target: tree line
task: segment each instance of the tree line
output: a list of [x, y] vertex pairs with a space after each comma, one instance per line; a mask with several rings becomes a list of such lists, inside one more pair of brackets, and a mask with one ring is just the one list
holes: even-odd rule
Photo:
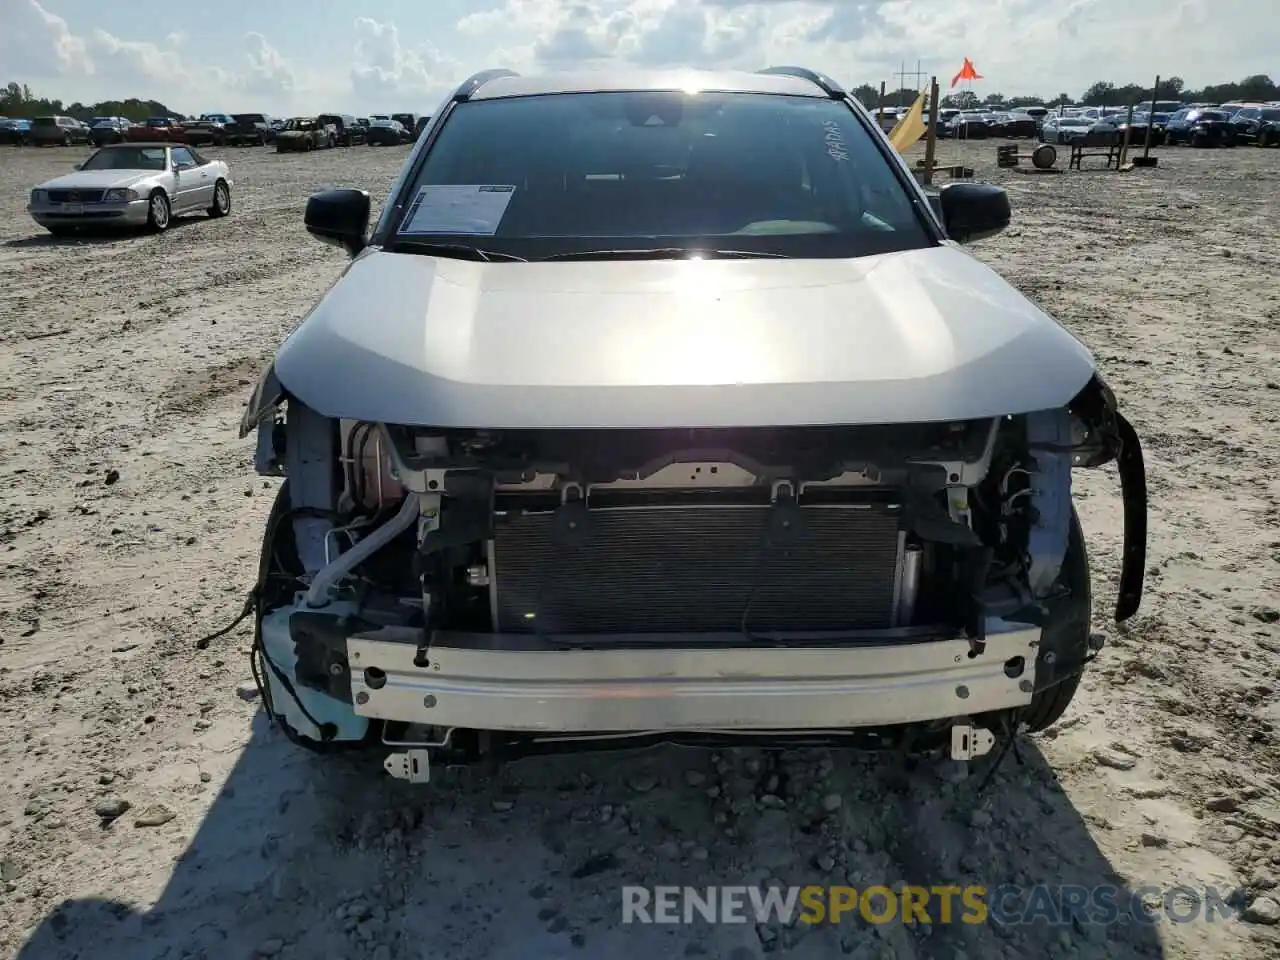
[[28, 85], [10, 81], [0, 92], [0, 116], [20, 118], [55, 115], [69, 116], [85, 121], [98, 116], [120, 116], [139, 122], [151, 117], [165, 116], [183, 120], [183, 115], [171, 110], [158, 101], [133, 98], [122, 100], [106, 100], [87, 105], [79, 102], [65, 104], [60, 100], [36, 96]]
[[[1064, 92], [1051, 99], [1029, 96], [1005, 96], [997, 92], [981, 97], [969, 90], [948, 94], [940, 100], [940, 106], [946, 108], [973, 109], [985, 104], [1010, 108], [1033, 106], [1053, 107], [1065, 104], [1081, 103], [1090, 105], [1123, 107], [1133, 104], [1139, 105], [1152, 99], [1152, 86], [1133, 83], [1118, 85], [1108, 81], [1098, 81], [1087, 88], [1077, 99]], [[1280, 101], [1280, 88], [1268, 75], [1252, 75], [1240, 81], [1209, 85], [1199, 89], [1188, 88], [1180, 77], [1174, 76], [1161, 80], [1154, 99], [1192, 103], [1222, 103], [1236, 101]], [[862, 103], [870, 109], [880, 105], [880, 87], [862, 83], [851, 92]], [[895, 91], [885, 91], [884, 106], [908, 106], [916, 99], [917, 91], [907, 88], [901, 88]]]

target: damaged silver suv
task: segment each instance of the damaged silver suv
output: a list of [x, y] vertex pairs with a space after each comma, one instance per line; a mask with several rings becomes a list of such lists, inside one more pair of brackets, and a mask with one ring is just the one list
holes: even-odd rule
[[1115, 619], [1129, 618], [1140, 606], [1146, 535], [1145, 475], [1140, 445], [1082, 343], [959, 245], [998, 233], [1011, 219], [1004, 191], [972, 182], [925, 191], [864, 109], [827, 77], [795, 67], [753, 73], [632, 73], [530, 77], [492, 70], [469, 79], [434, 113], [373, 225], [367, 192], [332, 189], [309, 199], [305, 228], [354, 259], [282, 347], [248, 402], [241, 435], [258, 431], [257, 470], [286, 478], [265, 532], [257, 587], [255, 660], [271, 715], [302, 745], [385, 744], [392, 774], [422, 782], [435, 762], [656, 742], [885, 745], [969, 758], [989, 751], [1000, 735], [1045, 728], [1063, 714], [1102, 638], [1090, 632], [1091, 592], [1085, 544], [1071, 498], [1072, 470], [1116, 461], [1124, 498], [1124, 552]]

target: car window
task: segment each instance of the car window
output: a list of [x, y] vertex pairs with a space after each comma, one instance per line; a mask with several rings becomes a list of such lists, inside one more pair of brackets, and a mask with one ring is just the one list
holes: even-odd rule
[[163, 171], [165, 167], [165, 149], [160, 147], [145, 148], [137, 147], [113, 147], [98, 151], [89, 157], [82, 166], [82, 170], [144, 170]]
[[184, 147], [175, 147], [172, 151], [172, 161], [175, 167], [187, 167], [197, 165], [197, 161], [190, 151], [190, 150]]
[[[510, 253], [533, 258], [592, 248], [618, 250], [710, 247], [810, 257], [851, 257], [933, 244], [910, 193], [873, 137], [846, 103], [825, 99], [742, 93], [608, 92], [473, 101], [458, 105], [447, 118], [408, 195], [411, 205], [399, 228], [401, 235], [481, 234]], [[450, 213], [449, 204], [472, 204], [474, 223]]]

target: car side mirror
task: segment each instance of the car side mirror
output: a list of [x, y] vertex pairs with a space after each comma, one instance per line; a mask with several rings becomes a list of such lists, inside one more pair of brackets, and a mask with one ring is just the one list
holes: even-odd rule
[[1011, 220], [1011, 208], [1007, 191], [994, 185], [975, 183], [948, 183], [940, 189], [938, 202], [944, 226], [949, 237], [959, 243], [970, 243], [994, 236], [1008, 227]]
[[305, 211], [304, 220], [307, 231], [321, 241], [341, 247], [354, 257], [366, 247], [371, 208], [370, 194], [366, 191], [355, 189], [334, 189], [315, 194], [309, 198]]

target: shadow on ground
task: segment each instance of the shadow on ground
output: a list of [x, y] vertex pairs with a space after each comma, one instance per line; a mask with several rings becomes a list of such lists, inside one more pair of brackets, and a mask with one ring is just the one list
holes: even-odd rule
[[[147, 235], [146, 227], [114, 227], [93, 225], [78, 227], [69, 233], [56, 236], [47, 232], [5, 241], [4, 246], [11, 249], [39, 249], [65, 246], [72, 247], [83, 244], [112, 244]], [[172, 218], [166, 233], [178, 231], [210, 218], [198, 215], [183, 215]]]
[[20, 952], [19, 959], [233, 960], [262, 955], [308, 960], [429, 957], [458, 960], [548, 960], [561, 957], [658, 958], [689, 956], [741, 960], [760, 956], [932, 958], [1057, 957], [1068, 942], [1072, 957], [1162, 957], [1159, 926], [1139, 923], [1000, 926], [997, 922], [872, 926], [847, 916], [838, 926], [728, 924], [622, 925], [623, 885], [844, 884], [1066, 884], [1115, 886], [1122, 905], [1130, 898], [1034, 746], [1023, 746], [1024, 767], [1008, 761], [985, 794], [975, 794], [981, 766], [971, 774], [951, 763], [905, 771], [890, 759], [824, 751], [660, 750], [525, 760], [489, 777], [475, 770], [441, 772], [440, 782], [418, 787], [371, 775], [381, 757], [318, 758], [295, 748], [257, 717], [250, 742], [152, 909], [144, 913], [107, 899], [68, 900], [50, 913]]

